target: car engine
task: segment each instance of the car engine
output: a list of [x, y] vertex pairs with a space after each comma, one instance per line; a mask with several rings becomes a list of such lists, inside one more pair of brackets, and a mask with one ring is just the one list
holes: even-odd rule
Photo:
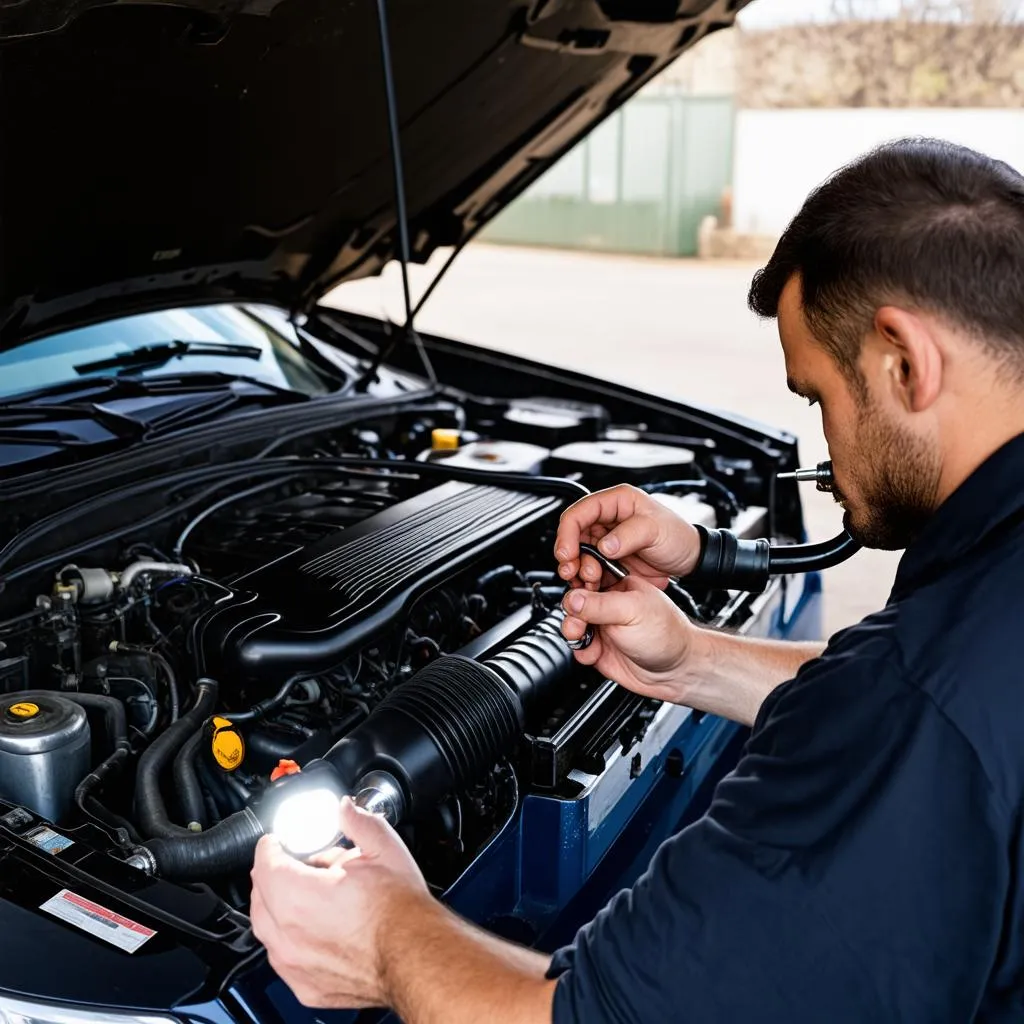
[[[25, 815], [25, 828], [72, 831], [95, 848], [167, 880], [204, 883], [235, 908], [245, 908], [258, 808], [283, 766], [305, 766], [333, 749], [349, 787], [380, 784], [380, 799], [398, 801], [399, 828], [434, 888], [450, 885], [507, 822], [525, 792], [571, 798], [582, 790], [581, 777], [600, 773], [611, 745], [628, 751], [654, 719], [659, 703], [626, 692], [575, 661], [559, 630], [564, 585], [555, 572], [552, 548], [560, 510], [590, 489], [625, 481], [646, 489], [687, 519], [754, 537], [769, 535], [769, 483], [741, 460], [724, 458], [710, 439], [650, 435], [639, 424], [615, 424], [603, 406], [530, 398], [485, 407], [442, 402], [271, 445], [255, 456], [191, 468], [165, 481], [112, 489], [49, 520], [44, 516], [12, 533], [0, 554], [3, 618], [0, 622], [0, 799]], [[736, 626], [749, 616], [749, 595], [672, 585], [668, 593], [697, 621]]]

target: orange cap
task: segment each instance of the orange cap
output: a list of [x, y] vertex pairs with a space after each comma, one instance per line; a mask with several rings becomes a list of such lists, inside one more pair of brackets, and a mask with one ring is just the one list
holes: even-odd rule
[[281, 759], [273, 770], [270, 777], [272, 782], [284, 776], [291, 775], [298, 773], [302, 770], [296, 761], [288, 759]]

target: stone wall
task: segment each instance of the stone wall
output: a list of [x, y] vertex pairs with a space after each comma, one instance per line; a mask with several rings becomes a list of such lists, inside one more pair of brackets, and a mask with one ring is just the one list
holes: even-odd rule
[[736, 49], [737, 105], [742, 108], [953, 107], [1019, 108], [1024, 105], [1024, 25], [958, 25], [891, 20], [788, 27], [769, 31], [732, 31], [719, 34], [731, 37]]

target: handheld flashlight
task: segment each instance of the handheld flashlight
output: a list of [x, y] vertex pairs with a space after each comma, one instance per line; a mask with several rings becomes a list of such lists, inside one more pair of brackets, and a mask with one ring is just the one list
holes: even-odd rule
[[313, 761], [302, 770], [293, 762], [281, 762], [272, 775], [272, 781], [261, 799], [257, 815], [265, 832], [276, 837], [287, 852], [300, 859], [307, 858], [337, 845], [340, 839], [340, 803], [346, 789], [339, 774], [326, 761]]
[[272, 781], [261, 802], [258, 816], [265, 831], [275, 836], [287, 852], [299, 859], [306, 859], [336, 846], [352, 846], [340, 829], [340, 804], [344, 795], [351, 795], [357, 806], [382, 816], [393, 826], [397, 826], [405, 813], [405, 797], [400, 785], [389, 773], [378, 770], [369, 771], [358, 780], [350, 793], [335, 767], [325, 760], [319, 759], [311, 762], [301, 771], [293, 762], [281, 762], [272, 775]]

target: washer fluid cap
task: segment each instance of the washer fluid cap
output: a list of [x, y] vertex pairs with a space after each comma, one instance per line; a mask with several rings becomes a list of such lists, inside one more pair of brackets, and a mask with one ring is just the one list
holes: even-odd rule
[[431, 434], [431, 443], [433, 451], [448, 451], [458, 449], [460, 441], [460, 434], [457, 429], [449, 428], [434, 428]]

